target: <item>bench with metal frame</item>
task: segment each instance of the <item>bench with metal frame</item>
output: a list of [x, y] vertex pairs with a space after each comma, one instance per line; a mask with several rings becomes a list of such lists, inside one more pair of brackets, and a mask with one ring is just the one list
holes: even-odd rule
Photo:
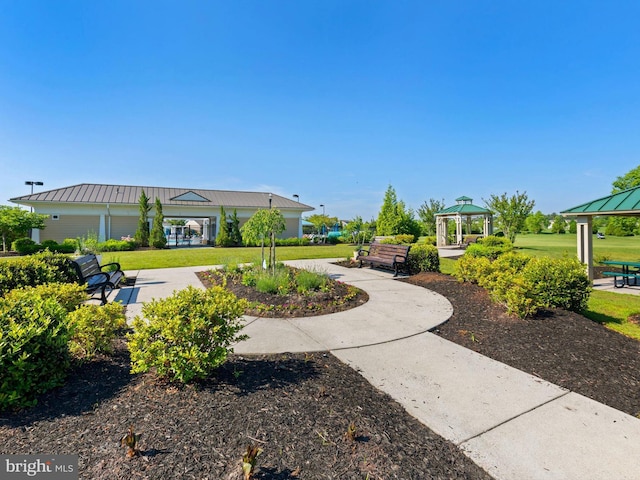
[[408, 268], [408, 254], [411, 246], [403, 245], [386, 244], [375, 242], [370, 245], [368, 250], [362, 248], [358, 250], [356, 260], [359, 261], [359, 269], [365, 263], [373, 265], [388, 267], [394, 269], [394, 277], [397, 277], [400, 267]]
[[[116, 262], [100, 265], [95, 254], [89, 254], [72, 261], [78, 278], [78, 282], [82, 285], [86, 285], [86, 292], [92, 295], [99, 291], [101, 302], [102, 306], [107, 303], [107, 297], [119, 284], [125, 277], [121, 269], [120, 264]], [[110, 270], [104, 271], [105, 268]]]

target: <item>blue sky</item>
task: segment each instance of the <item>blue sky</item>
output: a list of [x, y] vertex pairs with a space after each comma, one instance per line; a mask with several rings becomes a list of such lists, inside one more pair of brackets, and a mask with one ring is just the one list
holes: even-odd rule
[[387, 185], [413, 210], [432, 197], [451, 205], [463, 194], [482, 207], [491, 194], [526, 192], [537, 209], [550, 214], [610, 193], [612, 181], [640, 164], [640, 3], [636, 1], [373, 1], [129, 1], [60, 1], [0, 0], [0, 204], [30, 191], [25, 180], [43, 181], [45, 190], [81, 183], [99, 183], [274, 192], [284, 196], [300, 195], [300, 201], [344, 219], [377, 217]]

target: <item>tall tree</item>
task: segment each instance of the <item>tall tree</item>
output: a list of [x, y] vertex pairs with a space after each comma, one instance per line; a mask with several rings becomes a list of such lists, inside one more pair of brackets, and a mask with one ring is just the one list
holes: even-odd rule
[[435, 214], [445, 208], [444, 198], [441, 201], [431, 198], [429, 200], [424, 202], [418, 209], [418, 216], [422, 225], [422, 230], [425, 235], [431, 236], [436, 235], [436, 224], [437, 222]]
[[220, 213], [220, 225], [218, 234], [216, 238], [216, 246], [227, 247], [231, 245], [230, 231], [229, 229], [227, 217], [224, 207], [221, 206]]
[[139, 198], [139, 214], [138, 227], [135, 233], [134, 238], [135, 240], [140, 246], [145, 247], [149, 246], [149, 238], [150, 232], [148, 220], [148, 214], [151, 208], [149, 204], [149, 199], [143, 189]]
[[230, 233], [229, 233], [231, 244], [235, 246], [242, 246], [242, 236], [240, 231], [239, 220], [236, 209], [234, 208], [233, 213], [230, 217], [231, 224]]
[[527, 216], [525, 222], [526, 229], [530, 232], [535, 234], [539, 234], [545, 227], [547, 222], [547, 218], [540, 210], [534, 213]]
[[496, 222], [503, 232], [506, 237], [512, 242], [514, 242], [517, 234], [523, 229], [526, 217], [531, 213], [535, 204], [533, 200], [529, 201], [526, 192], [521, 193], [517, 192], [509, 198], [505, 192], [502, 196], [491, 195], [489, 200], [484, 200], [487, 207], [497, 215]]
[[613, 183], [613, 187], [612, 192], [614, 194], [640, 185], [640, 165], [639, 165], [622, 176], [617, 177]]
[[379, 235], [393, 235], [397, 234], [397, 227], [399, 222], [398, 213], [398, 199], [394, 188], [390, 184], [385, 193], [382, 206], [376, 221], [376, 233]]
[[164, 231], [163, 223], [164, 221], [163, 208], [159, 198], [156, 197], [155, 204], [155, 208], [156, 210], [150, 235], [150, 244], [155, 248], [161, 249], [166, 247], [167, 241]]
[[0, 205], [0, 233], [2, 240], [3, 251], [7, 251], [7, 246], [15, 239], [27, 236], [30, 229], [44, 229], [45, 225], [45, 219], [49, 216], [41, 214], [30, 212], [19, 207]]

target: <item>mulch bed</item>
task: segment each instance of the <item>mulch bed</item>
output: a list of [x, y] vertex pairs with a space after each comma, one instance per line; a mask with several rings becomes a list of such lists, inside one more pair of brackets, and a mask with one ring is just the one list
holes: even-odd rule
[[[249, 444], [259, 446], [265, 451], [258, 457], [256, 479], [455, 479], [490, 480], [490, 476], [461, 453], [454, 445], [435, 434], [408, 414], [388, 396], [372, 387], [363, 377], [328, 353], [270, 355], [245, 357], [235, 355], [207, 382], [184, 387], [162, 383], [149, 374], [130, 376], [128, 351], [121, 340], [114, 356], [90, 362], [73, 372], [65, 386], [43, 396], [35, 408], [0, 418], [0, 440], [5, 454], [79, 454], [80, 479], [178, 478], [183, 479], [242, 479], [240, 460]], [[130, 425], [141, 435], [139, 456], [128, 459], [119, 443]], [[355, 440], [349, 440], [346, 435], [350, 424], [355, 425]]]
[[[489, 475], [474, 464], [456, 448], [406, 413], [403, 408], [329, 353], [234, 356], [208, 381], [185, 387], [164, 383], [149, 374], [130, 376], [128, 351], [120, 338], [114, 356], [100, 358], [75, 368], [65, 385], [42, 396], [36, 408], [0, 416], [0, 440], [5, 454], [51, 453], [80, 455], [80, 478], [95, 479], [146, 478], [241, 479], [240, 460], [249, 443], [264, 448], [255, 479], [491, 479]], [[426, 273], [402, 279], [445, 295], [454, 306], [454, 316], [434, 333], [508, 364], [634, 415], [640, 412], [640, 342], [621, 336], [577, 314], [555, 310], [526, 321], [507, 316], [503, 308], [491, 302], [484, 290], [472, 284], [462, 284], [443, 274]], [[128, 460], [119, 441], [131, 424], [141, 436], [140, 455]], [[345, 435], [351, 422], [356, 426], [355, 441]]]

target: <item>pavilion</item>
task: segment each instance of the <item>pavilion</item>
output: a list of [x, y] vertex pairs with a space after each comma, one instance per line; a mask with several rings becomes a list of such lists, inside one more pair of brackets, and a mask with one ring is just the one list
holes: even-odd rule
[[592, 222], [594, 216], [627, 216], [636, 217], [640, 216], [640, 186], [633, 188], [591, 201], [564, 211], [559, 212], [566, 217], [575, 217], [577, 225], [577, 252], [578, 258], [587, 268], [587, 272], [590, 280], [593, 280], [593, 245]]
[[448, 223], [450, 219], [454, 219], [456, 224], [456, 234], [455, 241], [457, 245], [463, 244], [463, 224], [465, 225], [467, 234], [471, 233], [471, 222], [474, 217], [483, 217], [483, 236], [491, 235], [493, 231], [492, 214], [490, 210], [472, 204], [473, 199], [463, 196], [456, 199], [457, 204], [435, 213], [437, 225], [436, 223], [437, 247], [443, 247], [450, 244], [448, 236]]

